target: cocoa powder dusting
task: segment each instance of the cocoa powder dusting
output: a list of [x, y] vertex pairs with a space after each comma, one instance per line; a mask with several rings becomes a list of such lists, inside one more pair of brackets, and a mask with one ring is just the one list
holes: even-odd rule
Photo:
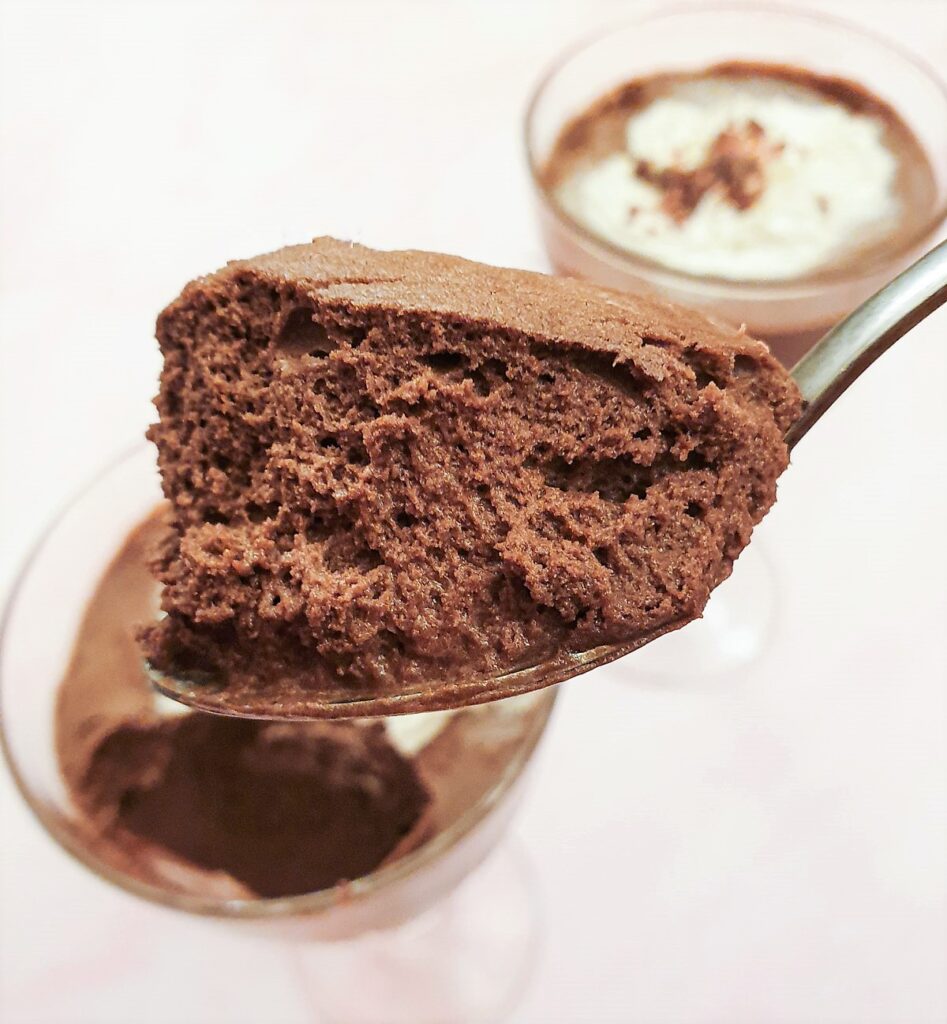
[[766, 183], [765, 172], [767, 162], [782, 151], [782, 144], [768, 143], [763, 127], [751, 119], [744, 126], [728, 128], [715, 139], [703, 164], [689, 171], [676, 168], [655, 169], [648, 161], [638, 160], [635, 169], [636, 176], [663, 191], [662, 210], [680, 225], [692, 214], [705, 195], [716, 190], [737, 209], [746, 210], [763, 195]]

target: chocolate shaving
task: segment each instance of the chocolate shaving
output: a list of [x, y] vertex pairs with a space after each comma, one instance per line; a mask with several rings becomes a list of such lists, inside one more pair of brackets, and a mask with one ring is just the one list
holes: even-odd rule
[[673, 167], [658, 170], [647, 160], [638, 160], [635, 169], [636, 176], [664, 192], [661, 209], [678, 224], [683, 223], [694, 211], [706, 194], [716, 189], [737, 209], [746, 210], [762, 196], [766, 183], [765, 164], [783, 149], [783, 144], [771, 144], [766, 138], [764, 130], [758, 122], [750, 120], [741, 128], [731, 127], [719, 134], [714, 141], [704, 163], [695, 169], [688, 171]]

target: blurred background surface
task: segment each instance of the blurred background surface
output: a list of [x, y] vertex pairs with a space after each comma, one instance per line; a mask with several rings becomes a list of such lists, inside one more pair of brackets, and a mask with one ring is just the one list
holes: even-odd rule
[[[736, 675], [656, 681], [627, 660], [567, 686], [514, 832], [538, 891], [543, 942], [514, 1021], [932, 1024], [947, 1018], [947, 582], [944, 396], [947, 391], [947, 311], [939, 311], [884, 359], [801, 445], [759, 536], [778, 580], [777, 632], [765, 656]], [[5, 594], [31, 542], [79, 484], [142, 436], [159, 363], [152, 335], [154, 315], [189, 278], [233, 259], [327, 233], [380, 246], [440, 249], [495, 263], [545, 269], [522, 153], [521, 120], [528, 94], [545, 66], [574, 38], [654, 3], [11, 3], [0, 6], [0, 587]], [[282, 946], [143, 905], [92, 877], [53, 846], [0, 772], [3, 824], [0, 870], [0, 1012], [10, 1024], [104, 1024], [111, 1021], [294, 1024], [314, 1018], [295, 960]], [[943, 68], [947, 63], [947, 4], [934, 0], [842, 0], [808, 7], [855, 20]]]

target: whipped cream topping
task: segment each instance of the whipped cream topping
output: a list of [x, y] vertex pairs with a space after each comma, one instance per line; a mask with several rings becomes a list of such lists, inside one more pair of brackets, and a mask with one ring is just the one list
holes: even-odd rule
[[[558, 186], [557, 199], [566, 212], [592, 232], [621, 248], [687, 273], [739, 280], [777, 280], [800, 276], [825, 266], [846, 253], [881, 238], [896, 227], [902, 204], [896, 189], [899, 161], [886, 143], [884, 122], [877, 115], [859, 114], [811, 89], [762, 78], [752, 79], [699, 79], [678, 83], [628, 118], [624, 149], [578, 169]], [[742, 182], [726, 178], [735, 168], [751, 177], [752, 188], [741, 191]], [[736, 163], [720, 165], [719, 154], [736, 154]]]

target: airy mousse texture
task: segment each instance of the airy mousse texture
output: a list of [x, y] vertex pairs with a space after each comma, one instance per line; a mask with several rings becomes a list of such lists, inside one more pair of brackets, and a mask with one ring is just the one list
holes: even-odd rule
[[469, 817], [539, 738], [548, 704], [532, 695], [470, 709], [365, 722], [274, 723], [181, 712], [179, 705], [155, 695], [143, 666], [134, 633], [156, 612], [158, 586], [147, 568], [148, 552], [167, 527], [162, 509], [132, 531], [94, 588], [77, 633], [72, 655], [57, 695], [55, 722], [56, 757], [75, 812], [71, 819], [73, 842], [102, 866], [164, 892], [219, 900], [290, 896], [332, 888], [393, 863]]
[[142, 634], [145, 653], [154, 666], [226, 689], [228, 706], [259, 714], [350, 714], [345, 701], [379, 697], [370, 710], [421, 710], [491, 699], [556, 680], [556, 672], [490, 683], [483, 680], [547, 660], [564, 667], [572, 653], [607, 643], [638, 644], [697, 616], [775, 498], [777, 478], [789, 461], [782, 435], [801, 410], [796, 386], [763, 344], [690, 311], [572, 281], [418, 252], [381, 253], [328, 238], [243, 261], [192, 283], [159, 317], [157, 332], [164, 360], [153, 439], [174, 521], [155, 565], [166, 615]]

